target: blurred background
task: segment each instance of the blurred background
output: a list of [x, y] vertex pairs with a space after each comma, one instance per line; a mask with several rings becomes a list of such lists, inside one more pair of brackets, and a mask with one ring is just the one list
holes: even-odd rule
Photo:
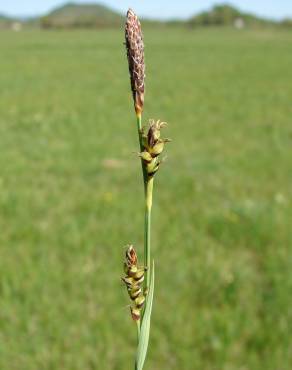
[[210, 1], [114, 1], [65, 3], [61, 0], [41, 1], [0, 0], [0, 149], [0, 370], [122, 370], [132, 368], [136, 341], [135, 327], [129, 316], [128, 298], [120, 279], [125, 245], [133, 243], [141, 255], [143, 239], [143, 199], [140, 163], [135, 154], [138, 144], [124, 45], [125, 12], [130, 5], [142, 19], [145, 43], [147, 78], [144, 123], [150, 118], [161, 119], [170, 123], [163, 135], [174, 140], [166, 147], [167, 159], [156, 177], [153, 214], [152, 250], [156, 263], [156, 288], [150, 348], [145, 370], [288, 370], [292, 368], [291, 337], [292, 301], [291, 249], [292, 113], [292, 1], [233, 1], [227, 4]]

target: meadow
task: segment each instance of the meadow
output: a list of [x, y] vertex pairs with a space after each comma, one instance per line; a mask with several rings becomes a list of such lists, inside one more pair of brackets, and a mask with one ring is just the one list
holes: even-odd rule
[[[156, 178], [153, 214], [153, 253], [156, 263], [156, 288], [150, 347], [145, 370], [288, 370], [292, 368], [291, 338], [292, 324], [291, 224], [292, 220], [292, 124], [292, 33], [287, 31], [214, 29], [204, 30], [169, 29], [165, 30], [145, 29], [144, 33], [146, 46], [147, 86], [144, 122], [149, 118], [161, 119], [170, 123], [163, 135], [174, 140], [166, 147], [167, 158]], [[125, 245], [132, 242], [142, 254], [143, 230], [143, 200], [140, 164], [136, 154], [138, 146], [123, 39], [123, 30], [43, 32], [34, 30], [16, 33], [1, 31], [0, 89], [0, 370], [122, 370], [132, 368], [136, 337], [134, 325], [129, 317], [128, 298], [120, 280]]]

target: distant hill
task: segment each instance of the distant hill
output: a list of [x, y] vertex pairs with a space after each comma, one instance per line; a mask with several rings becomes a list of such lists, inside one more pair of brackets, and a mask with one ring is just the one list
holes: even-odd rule
[[252, 14], [242, 12], [236, 8], [227, 4], [223, 4], [221, 5], [216, 5], [208, 11], [205, 11], [194, 16], [189, 20], [189, 25], [194, 26], [234, 26], [238, 25], [238, 29], [245, 26], [250, 26], [269, 25], [274, 23], [274, 22], [264, 19], [258, 17]]
[[[0, 14], [0, 29], [12, 29], [16, 31], [25, 28], [62, 29], [85, 28], [102, 28], [123, 27], [125, 20], [125, 14], [121, 14], [103, 5], [92, 3], [83, 4], [70, 2], [53, 10], [46, 15], [39, 17], [32, 17], [24, 19], [19, 19], [13, 18]], [[243, 12], [228, 4], [220, 4], [208, 10], [195, 15], [188, 20], [184, 21], [175, 19], [167, 21], [163, 21], [146, 19], [142, 19], [143, 27], [188, 27], [228, 26], [232, 26], [237, 28], [271, 26], [277, 26], [285, 28], [292, 28], [292, 19], [287, 19], [277, 22], [258, 17], [252, 14]]]
[[98, 27], [102, 28], [107, 27], [119, 26], [124, 22], [123, 17], [119, 14], [110, 9], [105, 6], [97, 4], [82, 4], [68, 3], [63, 6], [58, 8], [57, 8], [47, 15], [40, 18], [40, 26], [44, 28], [93, 28]]
[[285, 28], [291, 28], [292, 30], [292, 18], [287, 18], [285, 19], [280, 22], [280, 26], [284, 27]]
[[14, 21], [13, 19], [6, 16], [2, 14], [0, 14], [0, 29], [3, 29], [11, 27], [11, 25]]

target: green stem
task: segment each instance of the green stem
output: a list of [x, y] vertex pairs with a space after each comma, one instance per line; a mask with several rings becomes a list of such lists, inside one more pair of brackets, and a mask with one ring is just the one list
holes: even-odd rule
[[138, 320], [136, 321], [137, 329], [137, 342], [139, 343], [140, 329], [140, 320]]
[[[150, 279], [151, 273], [150, 275], [151, 261], [151, 211], [152, 207], [153, 185], [153, 177], [149, 179], [147, 173], [146, 168], [142, 160], [141, 161], [142, 169], [144, 185], [145, 201], [145, 210], [144, 233], [144, 265], [147, 269], [145, 276], [145, 288], [149, 288], [150, 283]], [[142, 128], [142, 119], [141, 115], [137, 115], [137, 124], [139, 140], [140, 148], [141, 153], [144, 149], [143, 145]]]
[[[154, 177], [149, 178], [145, 164], [141, 158], [142, 171], [143, 175], [145, 202], [144, 240], [144, 265], [146, 269], [145, 276], [144, 289], [148, 290], [150, 286], [151, 268], [151, 212], [152, 208], [153, 186]], [[142, 130], [142, 120], [141, 115], [137, 114], [137, 124], [139, 140], [140, 148], [140, 153], [144, 150]], [[138, 345], [139, 347], [140, 333], [141, 327], [139, 322], [137, 322], [137, 331]], [[145, 311], [146, 310], [142, 310], [142, 323]], [[135, 365], [135, 370], [137, 370], [137, 359]], [[146, 295], [146, 306], [148, 301], [148, 297]], [[143, 338], [145, 338], [145, 332], [142, 333]], [[152, 306], [152, 301], [150, 303]], [[148, 339], [147, 344], [148, 346]]]
[[144, 237], [144, 264], [147, 269], [146, 274], [146, 288], [149, 288], [150, 284], [150, 279], [151, 273], [150, 275], [151, 257], [151, 212], [152, 208], [153, 186], [153, 182], [154, 178], [152, 177], [146, 182], [145, 205], [145, 214]]
[[[137, 125], [139, 141], [140, 148], [140, 152], [142, 152], [144, 149], [143, 145], [142, 130], [142, 117], [141, 115], [137, 115]], [[141, 158], [141, 162], [143, 177], [144, 187], [144, 191], [146, 194], [146, 187], [147, 175], [145, 167], [143, 163], [143, 161]]]
[[[137, 329], [137, 346], [139, 345], [140, 335], [141, 330], [140, 325], [140, 320], [138, 320], [136, 321]], [[135, 370], [137, 370], [137, 363], [135, 360]]]

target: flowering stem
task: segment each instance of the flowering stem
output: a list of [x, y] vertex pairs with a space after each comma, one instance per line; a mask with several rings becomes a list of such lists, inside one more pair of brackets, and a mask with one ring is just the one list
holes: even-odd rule
[[136, 321], [137, 329], [137, 342], [139, 342], [140, 330], [140, 320], [138, 320]]
[[[144, 151], [143, 150], [142, 133], [142, 118], [141, 113], [137, 113], [137, 123], [138, 133], [140, 148], [140, 152]], [[141, 159], [142, 171], [143, 175], [144, 189], [145, 195], [146, 193], [146, 187], [147, 175], [145, 167], [143, 163], [142, 157]]]
[[150, 269], [151, 263], [150, 265], [151, 251], [151, 212], [152, 206], [153, 186], [153, 182], [154, 178], [152, 176], [151, 178], [147, 180], [146, 184], [145, 199], [145, 213], [144, 236], [144, 264], [147, 269], [146, 274], [146, 288], [149, 288], [150, 284]]
[[[150, 282], [150, 269], [151, 263], [150, 265], [151, 253], [151, 218], [152, 200], [153, 192], [153, 177], [149, 178], [148, 177], [146, 169], [142, 159], [141, 159], [143, 178], [144, 183], [145, 201], [145, 209], [144, 232], [144, 265], [147, 269], [145, 275], [146, 279], [145, 284], [145, 288], [149, 288]], [[144, 150], [142, 138], [142, 119], [141, 114], [137, 114], [137, 123], [139, 139], [141, 153]]]

